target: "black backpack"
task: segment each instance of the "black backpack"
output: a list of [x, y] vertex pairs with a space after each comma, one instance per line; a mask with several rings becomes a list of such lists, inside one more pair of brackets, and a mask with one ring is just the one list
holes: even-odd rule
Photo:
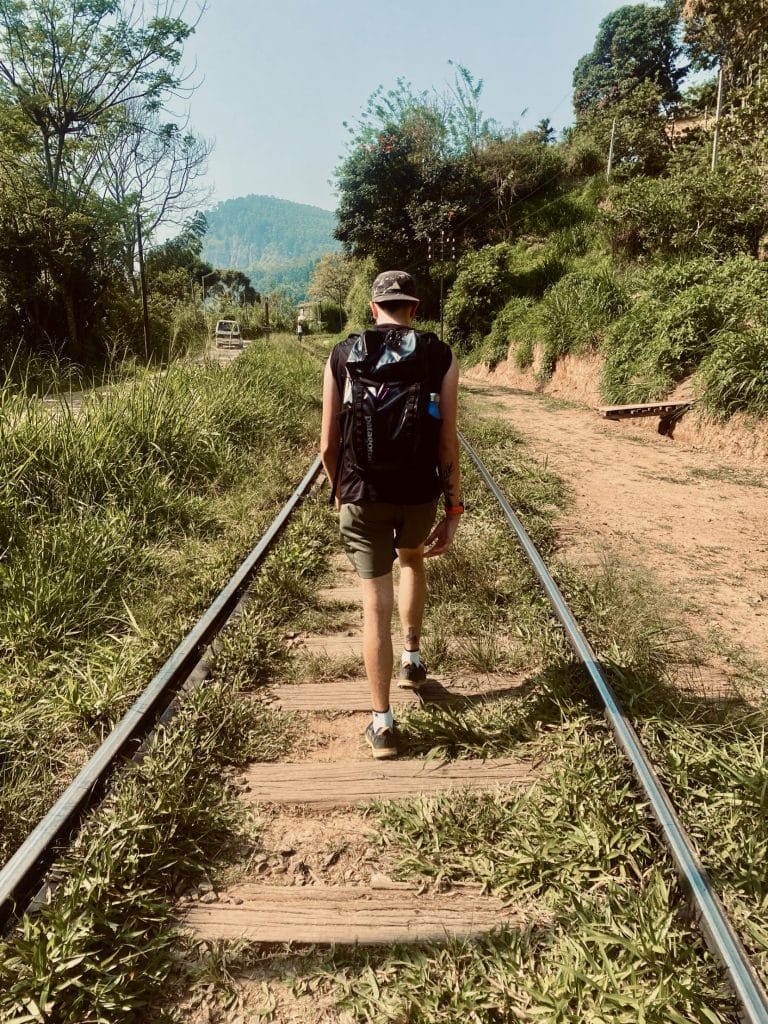
[[435, 472], [440, 428], [439, 410], [430, 400], [430, 369], [424, 335], [407, 328], [391, 330], [383, 336], [381, 331], [365, 331], [355, 338], [346, 363], [346, 378], [341, 412], [339, 417], [342, 447], [331, 499], [334, 499], [342, 464], [345, 459], [363, 481], [374, 484], [407, 474]]

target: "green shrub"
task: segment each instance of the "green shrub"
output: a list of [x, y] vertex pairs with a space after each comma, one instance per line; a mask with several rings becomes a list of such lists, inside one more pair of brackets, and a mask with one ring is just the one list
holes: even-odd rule
[[564, 148], [565, 167], [570, 177], [581, 177], [597, 175], [604, 171], [606, 162], [606, 155], [602, 147], [586, 132], [574, 132]]
[[441, 333], [441, 326], [439, 321], [434, 320], [416, 319], [413, 324], [414, 329], [424, 332], [431, 332], [435, 334], [439, 337]]
[[555, 257], [563, 261], [568, 261], [586, 254], [594, 240], [594, 229], [589, 223], [578, 223], [568, 227], [561, 228], [550, 235], [546, 243], [547, 250]]
[[707, 258], [659, 265], [647, 272], [642, 293], [631, 310], [617, 322], [607, 334], [603, 347], [606, 357], [602, 386], [605, 399], [614, 402], [652, 401], [665, 397], [676, 383], [699, 366], [714, 350], [723, 331], [741, 334], [751, 326], [768, 325], [768, 268], [745, 256], [721, 262]]
[[701, 254], [724, 256], [746, 253], [756, 257], [760, 240], [768, 224], [768, 209], [758, 169], [745, 164], [736, 166], [723, 162], [715, 172], [702, 165], [680, 169], [669, 177], [659, 179], [639, 177], [610, 191], [610, 202], [602, 213], [613, 251], [632, 257], [643, 255], [690, 256]]
[[335, 334], [343, 331], [347, 323], [347, 314], [344, 308], [335, 303], [328, 301], [324, 301], [320, 307], [320, 319], [324, 325], [323, 329], [325, 332]]
[[483, 362], [492, 370], [500, 362], [508, 357], [510, 347], [518, 351], [521, 345], [530, 347], [532, 361], [532, 352], [539, 333], [539, 320], [537, 304], [529, 298], [521, 298], [515, 297], [508, 302], [494, 320], [490, 332], [471, 354], [473, 362]]
[[462, 258], [456, 280], [445, 306], [445, 322], [447, 339], [459, 353], [466, 353], [477, 347], [490, 331], [497, 312], [513, 297], [540, 298], [549, 286], [561, 277], [565, 270], [563, 261], [550, 253], [543, 247], [534, 248], [519, 244], [500, 243], [494, 246], [489, 246]]
[[528, 369], [533, 364], [535, 353], [535, 339], [532, 337], [527, 337], [520, 340], [515, 348], [514, 355], [514, 361], [516, 366], [522, 370]]
[[610, 403], [623, 403], [649, 401], [659, 399], [667, 395], [675, 382], [660, 371], [653, 349], [656, 327], [664, 309], [663, 304], [648, 296], [644, 301], [638, 302], [609, 330], [603, 348], [606, 356], [601, 385], [604, 397]]
[[206, 351], [208, 340], [208, 329], [204, 312], [198, 305], [178, 305], [174, 311], [171, 323], [170, 348], [171, 357], [177, 358]]
[[610, 269], [604, 266], [596, 272], [575, 272], [565, 276], [548, 290], [542, 302], [540, 315], [544, 345], [543, 361], [541, 371], [544, 377], [551, 376], [558, 358], [569, 352], [584, 352], [598, 347], [609, 324], [627, 309], [628, 299], [624, 290]]
[[704, 403], [709, 410], [716, 414], [727, 416], [739, 410], [761, 416], [768, 416], [768, 328], [762, 327], [744, 331], [725, 331], [716, 336], [714, 349], [701, 365], [698, 378]]

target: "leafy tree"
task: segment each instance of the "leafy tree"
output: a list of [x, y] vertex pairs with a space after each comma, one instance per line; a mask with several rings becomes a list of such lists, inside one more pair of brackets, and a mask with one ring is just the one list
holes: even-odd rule
[[250, 280], [242, 271], [227, 269], [216, 272], [209, 289], [211, 295], [219, 295], [237, 306], [252, 306], [260, 302], [260, 295], [252, 285]]
[[688, 71], [680, 62], [684, 50], [678, 36], [678, 15], [673, 3], [668, 3], [661, 7], [651, 7], [644, 4], [623, 6], [609, 14], [600, 24], [593, 50], [579, 61], [574, 72], [574, 105], [578, 118], [595, 111], [607, 112], [640, 84], [649, 82], [658, 89], [659, 102], [665, 110], [670, 111], [680, 98], [680, 83]]
[[201, 259], [204, 238], [207, 228], [206, 216], [199, 212], [186, 221], [181, 231], [175, 236], [148, 250], [145, 260], [145, 268], [151, 294], [158, 293], [177, 302], [200, 296], [203, 277], [213, 282], [213, 267]]
[[123, 5], [117, 0], [0, 0], [0, 88], [14, 101], [41, 141], [40, 153], [45, 185], [52, 194], [88, 183], [89, 173], [93, 173], [91, 138], [115, 116], [121, 117], [127, 105], [139, 103], [148, 110], [158, 110], [168, 93], [182, 85], [178, 70], [183, 44], [193, 30], [176, 12], [176, 0], [156, 0], [153, 15], [146, 21], [140, 5]]
[[[102, 136], [99, 157], [100, 172], [98, 184], [115, 203], [141, 213], [144, 238], [151, 238], [160, 225], [170, 220], [177, 223], [183, 214], [198, 207], [206, 196], [199, 183], [211, 150], [210, 144], [190, 132], [185, 125], [162, 121], [156, 112], [144, 110], [136, 104], [129, 104], [120, 112], [116, 112], [115, 122]], [[127, 276], [132, 277], [137, 251], [136, 217], [126, 216], [123, 227]]]
[[682, 11], [685, 22], [685, 36], [695, 64], [699, 68], [710, 68], [723, 63], [726, 67], [733, 87], [737, 89], [752, 84], [756, 77], [756, 68], [764, 61], [768, 47], [768, 7], [758, 0], [685, 0]]
[[546, 144], [552, 144], [555, 140], [555, 131], [550, 119], [547, 117], [540, 120], [536, 126], [535, 132], [540, 141]]
[[446, 107], [446, 124], [451, 137], [453, 150], [466, 156], [473, 157], [491, 140], [500, 136], [500, 131], [496, 121], [484, 116], [480, 107], [480, 100], [484, 84], [483, 79], [476, 79], [466, 67], [449, 60], [449, 65], [455, 68], [454, 83], [449, 88], [449, 95], [454, 101]]
[[751, 0], [686, 0], [682, 10], [685, 21], [685, 36], [696, 67], [709, 68], [719, 67], [724, 73], [724, 119], [721, 125], [724, 140], [731, 155], [764, 167], [764, 149], [768, 136], [768, 96], [763, 84], [763, 68], [768, 58], [768, 9], [764, 3]]
[[[183, 20], [184, 0], [157, 0], [146, 18], [141, 5], [117, 0], [0, 0], [0, 117], [10, 128], [9, 144], [17, 159], [2, 164], [3, 215], [10, 237], [26, 248], [28, 260], [18, 261], [6, 250], [0, 261], [0, 285], [7, 295], [24, 296], [31, 336], [42, 334], [56, 347], [66, 340], [69, 355], [79, 360], [93, 356], [107, 296], [132, 282], [125, 255], [115, 263], [116, 245], [125, 250], [126, 233], [134, 216], [136, 197], [129, 179], [110, 189], [116, 178], [106, 154], [115, 153], [130, 120], [151, 119], [183, 84], [178, 70], [183, 43], [193, 29]], [[22, 265], [31, 276], [23, 281], [18, 277]]]
[[58, 350], [68, 336], [70, 343], [70, 356], [84, 360], [97, 356], [95, 339], [104, 332], [115, 292], [123, 278], [121, 211], [103, 204], [95, 198], [82, 199], [75, 211], [50, 203], [45, 189], [32, 180], [21, 191], [8, 187], [7, 182], [0, 184], [0, 293], [5, 295], [6, 333], [39, 348]]
[[468, 211], [467, 201], [474, 190], [468, 181], [474, 174], [473, 168], [461, 159], [442, 156], [445, 127], [430, 109], [408, 112], [407, 119], [370, 144], [360, 143], [337, 172], [340, 195], [336, 235], [349, 255], [357, 259], [372, 256], [377, 266], [426, 266], [429, 240], [450, 223], [451, 215], [461, 220]]
[[[469, 78], [460, 78], [466, 88], [465, 106], [455, 112], [456, 98], [415, 94], [409, 85], [400, 79], [396, 88], [385, 93], [380, 89], [375, 92], [355, 129], [350, 152], [336, 174], [340, 196], [336, 237], [343, 243], [346, 254], [357, 260], [372, 257], [377, 267], [407, 265], [415, 269], [427, 270], [430, 239], [466, 220], [482, 192], [483, 181], [472, 155], [457, 148], [456, 126], [463, 124], [466, 130], [461, 146], [483, 133], [483, 119], [473, 110], [481, 84]], [[437, 287], [424, 273], [420, 274], [424, 312], [433, 309]]]
[[212, 270], [211, 265], [201, 260], [205, 235], [207, 231], [207, 218], [202, 212], [198, 212], [186, 221], [182, 229], [177, 235], [154, 247], [147, 253], [146, 264], [148, 273], [158, 273], [179, 267], [198, 275]]
[[308, 292], [309, 298], [319, 301], [329, 300], [342, 309], [354, 279], [355, 271], [354, 264], [340, 253], [326, 253], [319, 261], [313, 273]]
[[660, 92], [654, 83], [646, 81], [634, 86], [615, 100], [611, 108], [604, 112], [593, 110], [584, 115], [576, 128], [577, 134], [588, 134], [603, 156], [603, 166], [606, 166], [612, 134], [614, 139], [613, 173], [620, 177], [639, 173], [654, 176], [663, 172], [673, 151], [673, 140], [668, 128], [669, 123], [662, 109]]

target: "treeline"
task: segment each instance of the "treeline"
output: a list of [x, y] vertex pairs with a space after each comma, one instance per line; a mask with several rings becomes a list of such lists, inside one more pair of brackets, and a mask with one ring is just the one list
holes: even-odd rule
[[148, 343], [144, 336], [137, 258], [140, 230], [148, 242], [165, 222], [178, 222], [200, 202], [199, 182], [209, 151], [208, 145], [170, 112], [194, 87], [181, 70], [182, 50], [194, 27], [185, 18], [185, 0], [160, 0], [145, 4], [123, 4], [116, 0], [0, 0], [0, 357], [5, 364], [19, 352], [63, 356], [83, 364], [131, 352], [144, 356], [162, 355], [200, 325], [201, 312], [193, 313], [188, 302], [206, 267], [199, 260], [204, 221], [191, 219], [179, 240], [150, 254], [146, 270], [150, 283]]
[[768, 221], [766, 166], [768, 88], [761, 71], [768, 50], [768, 9], [749, 0], [670, 0], [660, 5], [637, 4], [620, 7], [602, 21], [592, 51], [579, 61], [573, 75], [575, 124], [556, 138], [548, 119], [529, 132], [505, 131], [481, 112], [482, 82], [457, 65], [453, 82], [444, 92], [416, 93], [402, 80], [390, 91], [377, 90], [351, 134], [350, 148], [337, 176], [341, 196], [337, 236], [344, 244], [347, 282], [344, 304], [353, 320], [363, 319], [370, 277], [383, 266], [406, 266], [420, 279], [425, 320], [438, 321], [442, 278], [446, 337], [465, 357], [494, 363], [511, 353], [521, 367], [536, 362], [540, 379], [546, 379], [564, 353], [599, 350], [604, 356], [604, 397], [616, 402], [663, 398], [683, 376], [696, 372], [701, 395], [715, 412], [768, 412], [768, 270], [762, 260]]

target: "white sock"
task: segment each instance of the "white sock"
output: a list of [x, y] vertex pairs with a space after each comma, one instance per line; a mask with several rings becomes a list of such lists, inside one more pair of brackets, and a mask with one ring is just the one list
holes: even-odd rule
[[416, 666], [421, 664], [420, 652], [418, 648], [415, 651], [403, 650], [401, 661], [402, 665], [410, 664]]
[[374, 732], [384, 729], [392, 729], [394, 724], [393, 714], [390, 707], [384, 712], [373, 711], [372, 714], [373, 728]]

